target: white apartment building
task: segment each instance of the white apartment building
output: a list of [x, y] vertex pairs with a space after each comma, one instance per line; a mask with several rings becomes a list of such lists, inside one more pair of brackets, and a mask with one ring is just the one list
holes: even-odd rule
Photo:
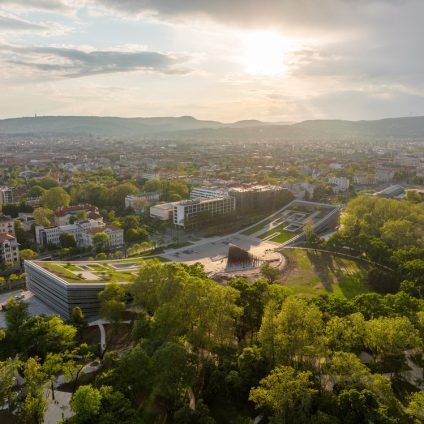
[[19, 247], [16, 239], [13, 235], [5, 233], [0, 233], [0, 262], [5, 263], [9, 265], [13, 268], [17, 268], [20, 264], [19, 251]]
[[342, 191], [342, 192], [348, 190], [350, 183], [349, 179], [345, 177], [331, 177], [327, 179], [329, 183], [335, 185], [336, 187], [337, 192]]
[[53, 245], [54, 246], [60, 247], [60, 236], [64, 233], [69, 233], [74, 235], [78, 247], [92, 247], [92, 237], [98, 232], [104, 231], [110, 235], [110, 247], [119, 247], [123, 245], [124, 241], [124, 232], [122, 229], [109, 225], [99, 224], [97, 220], [85, 220], [76, 223], [67, 225], [50, 227], [36, 226], [35, 230], [36, 240], [37, 244], [41, 246]]
[[100, 232], [103, 232], [109, 235], [109, 247], [114, 248], [122, 247], [124, 244], [124, 231], [120, 228], [116, 227], [112, 225], [107, 225], [104, 227], [94, 228], [90, 229], [84, 233], [85, 241], [87, 243], [86, 246], [93, 246], [93, 239], [96, 234]]
[[206, 199], [197, 198], [197, 199], [178, 202], [174, 204], [173, 217], [173, 221], [175, 225], [185, 228], [192, 226], [204, 218], [200, 217], [204, 212], [207, 216], [211, 216], [227, 214], [235, 211], [236, 203], [236, 198], [228, 196], [226, 197], [218, 197]]
[[6, 186], [1, 186], [0, 189], [0, 204], [14, 203], [13, 202], [13, 193], [12, 189]]
[[0, 233], [10, 234], [11, 235], [15, 235], [14, 221], [10, 216], [2, 214], [0, 214]]
[[213, 198], [218, 197], [224, 197], [228, 196], [228, 190], [223, 189], [218, 187], [197, 187], [193, 188], [190, 194], [190, 199], [193, 200], [198, 198], [205, 199]]

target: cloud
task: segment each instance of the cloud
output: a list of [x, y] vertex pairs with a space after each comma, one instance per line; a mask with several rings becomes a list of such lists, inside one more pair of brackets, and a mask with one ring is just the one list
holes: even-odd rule
[[27, 10], [40, 10], [50, 12], [67, 12], [71, 10], [71, 6], [66, 1], [58, 0], [2, 0], [1, 5], [2, 7], [6, 7], [21, 8]]
[[42, 24], [34, 23], [6, 13], [0, 11], [0, 30], [9, 32], [10, 31], [44, 31], [48, 30], [48, 27]]
[[[90, 0], [108, 8], [118, 10], [131, 15], [138, 14], [151, 14], [170, 19], [189, 19], [194, 16], [201, 17], [207, 17], [219, 23], [229, 23], [245, 27], [277, 26], [281, 28], [307, 28], [312, 31], [321, 28], [334, 28], [360, 24], [359, 18], [371, 18], [382, 14], [389, 7], [396, 3], [395, 0], [262, 0], [188, 0], [181, 1], [167, 0]], [[414, 2], [418, 0], [410, 0]]]
[[136, 71], [158, 72], [164, 74], [183, 74], [190, 71], [182, 65], [187, 61], [189, 57], [149, 51], [133, 51], [129, 52], [109, 50], [85, 51], [73, 48], [49, 47], [26, 47], [0, 46], [0, 52], [4, 60], [14, 65], [29, 68], [61, 77], [76, 78], [99, 74], [105, 74]]

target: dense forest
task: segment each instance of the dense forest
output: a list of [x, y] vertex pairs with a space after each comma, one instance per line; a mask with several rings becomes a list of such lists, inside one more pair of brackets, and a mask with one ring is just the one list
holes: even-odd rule
[[[375, 290], [349, 299], [331, 294], [305, 297], [296, 296], [289, 288], [261, 280], [250, 282], [242, 278], [233, 279], [227, 286], [217, 284], [206, 275], [200, 265], [188, 265], [147, 260], [133, 283], [124, 287], [112, 282], [101, 294], [101, 316], [111, 323], [111, 339], [119, 336], [124, 320], [131, 329], [125, 345], [119, 349], [108, 349], [100, 355], [101, 368], [89, 382], [82, 378], [82, 366], [99, 354], [98, 347], [84, 344], [85, 320], [78, 307], [68, 323], [57, 317], [30, 316], [23, 302], [15, 299], [10, 300], [6, 314], [7, 330], [1, 334], [0, 401], [3, 405], [17, 411], [24, 422], [39, 423], [46, 407], [42, 387], [52, 387], [57, 375], [63, 374], [73, 393], [71, 404], [74, 416], [64, 421], [70, 424], [101, 423], [253, 423], [255, 418], [264, 423], [421, 423], [424, 419], [424, 394], [422, 390], [422, 344], [424, 332], [424, 272], [423, 207], [411, 199], [403, 202], [362, 196], [352, 201], [343, 212], [341, 230], [325, 242], [312, 234], [308, 235], [307, 244], [355, 255], [374, 264], [368, 275], [369, 283]], [[16, 369], [26, 378], [24, 389], [17, 391], [13, 386], [13, 376]]]

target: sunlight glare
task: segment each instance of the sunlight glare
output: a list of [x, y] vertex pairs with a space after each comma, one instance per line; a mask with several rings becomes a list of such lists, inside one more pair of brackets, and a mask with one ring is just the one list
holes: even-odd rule
[[265, 31], [255, 31], [243, 35], [244, 49], [243, 62], [245, 71], [252, 75], [277, 75], [283, 73], [285, 70], [284, 60], [286, 51], [286, 44], [284, 38], [275, 32]]

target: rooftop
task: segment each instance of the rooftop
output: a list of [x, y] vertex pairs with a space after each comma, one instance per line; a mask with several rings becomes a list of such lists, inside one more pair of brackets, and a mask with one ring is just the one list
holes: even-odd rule
[[11, 241], [16, 239], [15, 237], [7, 233], [0, 233], [0, 243], [2, 243], [6, 241]]
[[[34, 264], [55, 275], [69, 284], [97, 283], [102, 284], [109, 283], [113, 281], [120, 283], [127, 283], [132, 281], [143, 263], [154, 258], [137, 257], [128, 259], [104, 261], [103, 260], [95, 261], [36, 261], [26, 261]], [[165, 259], [160, 257], [156, 257], [157, 260], [164, 261]]]

